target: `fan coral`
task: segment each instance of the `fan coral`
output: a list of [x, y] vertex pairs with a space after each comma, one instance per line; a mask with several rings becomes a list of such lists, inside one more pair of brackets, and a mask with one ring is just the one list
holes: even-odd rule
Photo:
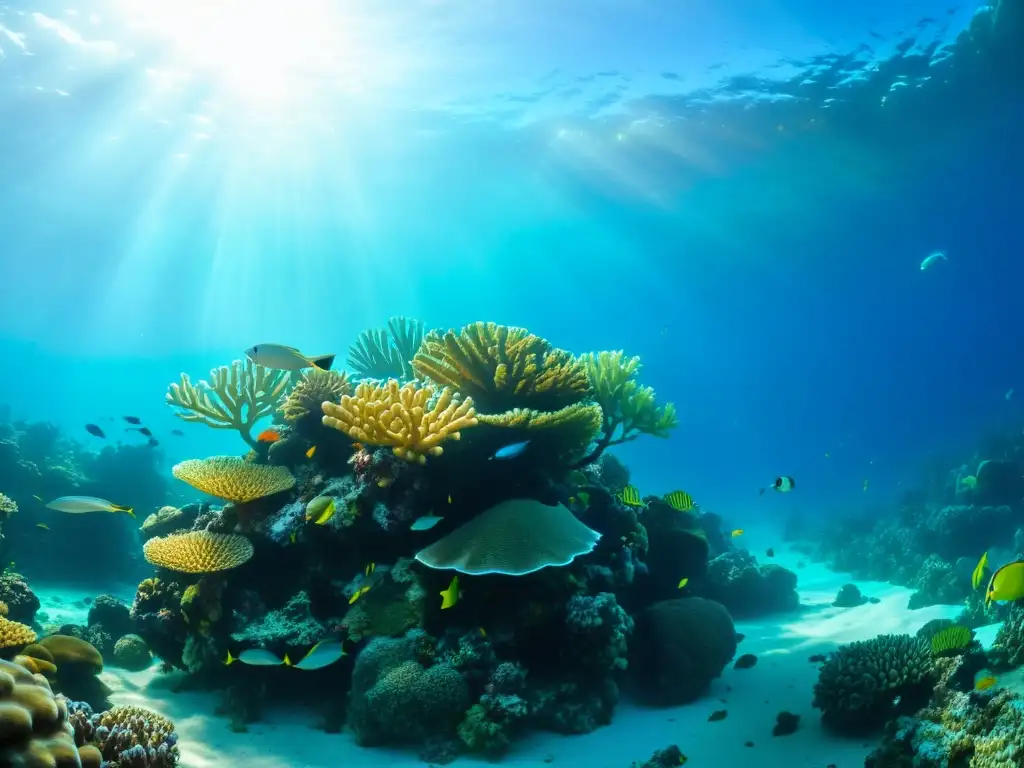
[[412, 382], [400, 387], [397, 380], [392, 379], [381, 387], [366, 381], [357, 387], [353, 396], [344, 396], [340, 404], [322, 403], [324, 425], [342, 431], [354, 440], [371, 445], [391, 446], [396, 456], [407, 461], [424, 463], [427, 456], [438, 456], [443, 453], [442, 442], [447, 439], [460, 440], [460, 430], [477, 425], [473, 401], [468, 397], [460, 403], [455, 403], [453, 390], [443, 389], [432, 408], [429, 403], [436, 393], [431, 386], [422, 387]]
[[47, 682], [18, 665], [7, 661], [0, 661], [0, 764], [14, 768], [36, 766], [78, 766], [80, 759], [68, 723], [68, 710], [65, 701], [55, 698]]
[[481, 409], [489, 413], [497, 413], [520, 407], [551, 411], [586, 399], [592, 390], [584, 366], [568, 352], [553, 348], [549, 342], [522, 329], [477, 321], [464, 327], [457, 333], [450, 331], [442, 335], [437, 332], [428, 333], [411, 364], [418, 374], [473, 398]]
[[9, 652], [13, 650], [19, 650], [30, 643], [34, 643], [37, 637], [35, 632], [27, 625], [1, 617], [0, 618], [0, 652]]
[[338, 371], [313, 368], [305, 372], [302, 377], [285, 399], [279, 410], [287, 422], [301, 421], [311, 416], [319, 420], [321, 416], [321, 406], [323, 402], [340, 403], [342, 397], [351, 394], [352, 387], [346, 374]]
[[415, 375], [410, 362], [422, 343], [425, 330], [424, 324], [420, 321], [398, 316], [389, 319], [387, 329], [378, 328], [363, 331], [356, 342], [349, 348], [348, 363], [350, 368], [363, 378], [411, 380]]
[[257, 442], [251, 435], [252, 428], [259, 420], [272, 414], [278, 407], [290, 380], [286, 371], [274, 370], [253, 363], [248, 359], [214, 369], [210, 372], [211, 382], [202, 381], [194, 385], [187, 374], [180, 374], [180, 383], [171, 383], [166, 396], [166, 404], [176, 408], [175, 415], [187, 422], [200, 422], [217, 429], [235, 429], [252, 449], [257, 447]]
[[146, 669], [152, 663], [152, 655], [144, 639], [134, 634], [128, 634], [120, 638], [115, 644], [113, 651], [114, 663], [123, 668], [132, 671]]
[[973, 638], [973, 633], [969, 628], [962, 626], [950, 626], [939, 631], [931, 637], [930, 645], [933, 656], [953, 656], [965, 652], [971, 645]]
[[897, 698], [908, 703], [927, 699], [930, 692], [933, 667], [930, 643], [908, 635], [881, 635], [873, 639], [849, 644], [832, 653], [822, 666], [814, 690], [814, 706], [823, 711], [822, 719], [826, 725], [843, 731], [857, 733], [881, 725], [892, 712]]
[[202, 530], [176, 534], [166, 537], [156, 537], [146, 542], [143, 548], [145, 559], [153, 565], [184, 573], [205, 574], [231, 569], [246, 563], [253, 555], [252, 543], [245, 537], [235, 534], [218, 534]]
[[171, 469], [174, 477], [209, 495], [236, 503], [245, 503], [286, 491], [295, 486], [295, 478], [286, 467], [256, 464], [233, 456], [215, 456], [204, 459], [190, 459], [177, 464]]
[[94, 714], [90, 705], [80, 702], [69, 702], [70, 718], [74, 733], [74, 742], [80, 746], [90, 744], [96, 747], [111, 767], [132, 768], [171, 768], [177, 765], [179, 760], [178, 739], [173, 722], [153, 711], [138, 706], [119, 706], [102, 713]]
[[556, 457], [571, 461], [578, 460], [602, 429], [603, 417], [600, 405], [590, 403], [575, 403], [552, 413], [518, 408], [496, 415], [479, 414], [479, 423], [511, 430], [521, 430], [523, 434], [519, 439], [531, 441], [531, 451], [549, 453]]

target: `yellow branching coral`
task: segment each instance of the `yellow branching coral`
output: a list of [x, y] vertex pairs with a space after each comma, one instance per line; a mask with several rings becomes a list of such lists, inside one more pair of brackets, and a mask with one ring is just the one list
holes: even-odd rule
[[235, 568], [249, 561], [253, 554], [253, 546], [247, 537], [234, 534], [219, 534], [201, 530], [150, 539], [143, 545], [144, 558], [152, 565], [183, 573], [200, 574], [212, 573]]
[[522, 329], [490, 323], [477, 322], [466, 326], [457, 333], [450, 331], [442, 335], [434, 330], [427, 335], [411, 364], [418, 374], [473, 398], [478, 407], [488, 412], [498, 412], [517, 407], [526, 407], [542, 410], [555, 410], [587, 398], [591, 388], [584, 366], [571, 353], [553, 348], [549, 342]]
[[174, 466], [171, 471], [174, 477], [209, 495], [236, 503], [245, 503], [292, 489], [296, 479], [286, 467], [256, 464], [233, 456], [216, 456], [211, 458], [186, 460]]
[[210, 382], [203, 381], [193, 384], [188, 375], [182, 372], [179, 382], [171, 384], [166, 395], [166, 404], [176, 408], [175, 415], [186, 421], [202, 423], [217, 429], [235, 429], [253, 449], [258, 444], [251, 434], [252, 428], [258, 420], [271, 414], [278, 408], [290, 381], [287, 372], [265, 368], [247, 359], [214, 369], [210, 372]]
[[312, 368], [305, 373], [285, 399], [279, 410], [287, 422], [295, 422], [312, 415], [319, 419], [321, 415], [321, 403], [326, 402], [339, 403], [343, 396], [351, 394], [352, 387], [345, 372]]
[[29, 626], [0, 616], [0, 653], [13, 649], [19, 650], [25, 646], [35, 642], [37, 635]]
[[530, 440], [534, 450], [545, 448], [556, 456], [572, 461], [578, 459], [600, 432], [603, 424], [602, 407], [593, 403], [577, 403], [553, 412], [544, 412], [527, 409], [514, 409], [503, 414], [478, 416], [480, 423], [505, 429], [522, 431], [521, 439]]
[[354, 395], [342, 397], [341, 404], [323, 403], [323, 424], [343, 432], [356, 441], [371, 445], [390, 446], [398, 457], [411, 462], [424, 463], [427, 456], [440, 456], [443, 451], [441, 444], [446, 439], [460, 440], [460, 430], [478, 424], [471, 397], [457, 402], [452, 391], [447, 388], [441, 391], [431, 408], [430, 403], [436, 394], [434, 388], [412, 382], [400, 387], [397, 380], [391, 379], [382, 386], [365, 381], [357, 386]]
[[594, 396], [603, 411], [602, 435], [598, 442], [597, 449], [586, 458], [585, 463], [595, 461], [607, 447], [632, 440], [642, 434], [665, 438], [678, 423], [675, 407], [671, 402], [659, 407], [653, 388], [639, 385], [635, 379], [641, 367], [640, 357], [627, 358], [623, 351], [604, 351], [585, 355], [581, 358], [594, 391]]

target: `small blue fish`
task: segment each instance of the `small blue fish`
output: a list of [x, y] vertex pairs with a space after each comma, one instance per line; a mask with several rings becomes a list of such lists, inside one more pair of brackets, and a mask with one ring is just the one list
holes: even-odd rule
[[501, 460], [506, 460], [514, 458], [521, 455], [526, 449], [530, 441], [529, 440], [521, 442], [515, 443], [500, 448], [491, 458]]
[[432, 528], [440, 522], [443, 518], [439, 516], [423, 516], [414, 521], [410, 527], [410, 530], [415, 531], [424, 531]]

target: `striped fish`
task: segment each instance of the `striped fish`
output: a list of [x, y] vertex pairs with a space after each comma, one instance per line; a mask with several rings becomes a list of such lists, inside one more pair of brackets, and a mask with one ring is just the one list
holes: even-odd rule
[[644, 506], [640, 493], [637, 488], [631, 485], [626, 485], [621, 492], [616, 496], [626, 505], [632, 507], [640, 507]]
[[693, 510], [695, 505], [691, 496], [684, 491], [679, 490], [668, 493], [664, 498], [665, 503], [677, 511], [684, 512]]

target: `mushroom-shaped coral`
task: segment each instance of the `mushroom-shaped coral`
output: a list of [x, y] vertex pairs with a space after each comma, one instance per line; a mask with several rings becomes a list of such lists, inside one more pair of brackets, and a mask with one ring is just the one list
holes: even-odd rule
[[357, 387], [353, 396], [343, 396], [340, 404], [326, 402], [322, 403], [323, 424], [345, 433], [354, 440], [371, 445], [390, 446], [397, 457], [412, 462], [424, 463], [427, 456], [437, 456], [443, 453], [442, 442], [448, 439], [460, 440], [460, 430], [478, 424], [472, 401], [469, 397], [457, 403], [451, 389], [443, 389], [431, 408], [430, 403], [435, 394], [434, 388], [411, 382], [400, 387], [397, 380], [392, 379], [380, 386], [365, 381]]
[[521, 433], [503, 442], [507, 444], [518, 439], [531, 441], [531, 452], [547, 454], [570, 461], [578, 460], [601, 430], [603, 416], [600, 405], [589, 403], [575, 403], [557, 411], [549, 412], [518, 408], [496, 415], [478, 414], [479, 423]]
[[583, 400], [590, 394], [591, 386], [584, 366], [570, 353], [553, 347], [549, 342], [521, 328], [503, 326], [493, 323], [476, 322], [463, 327], [459, 332], [449, 331], [443, 335], [437, 332], [428, 333], [411, 364], [418, 374], [473, 398], [483, 411], [495, 413], [519, 407], [547, 410], [555, 410]]
[[27, 645], [35, 642], [37, 635], [29, 626], [0, 616], [0, 654], [9, 655], [21, 650]]
[[252, 448], [257, 448], [257, 442], [251, 435], [252, 428], [259, 420], [268, 416], [278, 407], [289, 383], [288, 371], [270, 369], [247, 360], [236, 362], [211, 370], [211, 381], [193, 384], [187, 374], [181, 373], [179, 382], [170, 384], [165, 402], [176, 409], [175, 415], [186, 421], [203, 423], [211, 427], [221, 429], [235, 429]]
[[145, 559], [152, 565], [183, 573], [204, 574], [232, 569], [246, 563], [253, 555], [253, 545], [246, 537], [235, 534], [219, 534], [201, 530], [153, 538], [146, 542], [143, 549]]
[[593, 549], [601, 535], [582, 524], [563, 504], [549, 506], [532, 499], [513, 499], [501, 503], [483, 512], [448, 535], [417, 553], [416, 559], [431, 568], [450, 569], [473, 575], [493, 573], [520, 576], [551, 566], [563, 566]]
[[823, 711], [822, 721], [827, 725], [845, 732], [858, 733], [881, 725], [894, 710], [896, 700], [905, 701], [908, 708], [927, 701], [930, 693], [933, 664], [930, 642], [907, 635], [881, 635], [870, 640], [851, 643], [832, 653], [820, 669], [819, 679], [814, 688], [814, 706]]
[[287, 422], [297, 422], [312, 416], [319, 422], [321, 415], [321, 406], [323, 402], [340, 403], [343, 396], [352, 394], [352, 386], [346, 374], [335, 370], [325, 370], [314, 367], [305, 372], [302, 377], [285, 399], [279, 410]]
[[75, 768], [81, 763], [68, 721], [68, 710], [64, 702], [55, 698], [45, 679], [16, 664], [0, 660], [0, 765], [21, 768], [60, 766]]
[[172, 474], [178, 479], [207, 494], [236, 503], [246, 503], [294, 488], [295, 478], [286, 467], [256, 464], [233, 456], [215, 456], [204, 459], [190, 459], [177, 464], [172, 468]]

